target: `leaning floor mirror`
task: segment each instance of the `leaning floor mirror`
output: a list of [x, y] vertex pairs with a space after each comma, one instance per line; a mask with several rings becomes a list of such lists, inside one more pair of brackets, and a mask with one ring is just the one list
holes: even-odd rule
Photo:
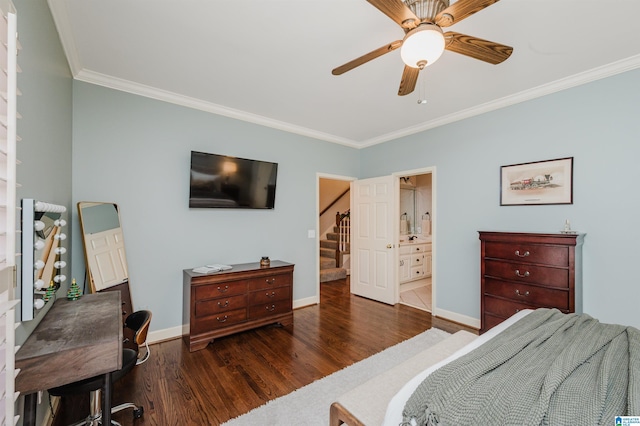
[[117, 205], [113, 203], [93, 202], [78, 202], [78, 208], [79, 218], [84, 246], [87, 274], [91, 292], [96, 292], [124, 282], [128, 281], [128, 273], [122, 229]]
[[85, 257], [86, 275], [91, 293], [110, 291], [120, 291], [121, 295], [123, 320], [129, 314], [133, 312], [129, 285], [129, 276], [123, 234], [118, 205], [114, 203], [104, 202], [88, 202], [84, 201], [77, 204]]

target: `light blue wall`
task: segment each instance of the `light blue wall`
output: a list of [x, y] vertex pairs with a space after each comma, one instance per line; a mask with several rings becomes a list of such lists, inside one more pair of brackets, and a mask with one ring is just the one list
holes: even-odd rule
[[[584, 311], [604, 321], [640, 326], [640, 317], [636, 314], [640, 297], [637, 268], [639, 229], [635, 224], [640, 210], [640, 194], [637, 184], [640, 180], [640, 121], [638, 117], [640, 101], [640, 69], [609, 78], [390, 142], [361, 150], [361, 177], [371, 177], [430, 166], [436, 166], [437, 190], [436, 232], [437, 306], [441, 309], [480, 319], [480, 268], [478, 230], [553, 232], [561, 230], [566, 219], [570, 219], [573, 229], [587, 233], [583, 249], [584, 261]], [[574, 156], [574, 203], [570, 205], [536, 206], [500, 206], [500, 166]]]
[[[17, 181], [20, 185], [17, 190], [18, 204], [22, 198], [30, 198], [71, 207], [71, 102], [72, 78], [46, 0], [13, 0], [17, 13], [19, 40], [22, 47], [18, 56], [18, 64], [23, 71], [18, 74], [17, 85], [22, 94], [17, 100], [17, 108], [22, 117], [18, 120], [17, 131], [22, 140], [17, 143], [17, 156], [20, 162], [17, 168]], [[16, 331], [16, 338], [18, 345], [22, 343], [48, 308], [48, 305], [37, 315], [36, 320], [22, 323]], [[17, 250], [22, 251], [21, 245], [18, 238]], [[18, 271], [18, 283], [22, 282]], [[20, 214], [16, 221], [20, 225]], [[64, 260], [70, 260], [65, 254]]]
[[[20, 162], [17, 168], [17, 180], [20, 186], [17, 190], [18, 203], [22, 198], [32, 198], [65, 206], [71, 209], [71, 189], [72, 81], [71, 74], [48, 7], [45, 0], [13, 0], [17, 13], [19, 40], [22, 48], [18, 56], [18, 63], [23, 72], [18, 74], [17, 84], [22, 94], [17, 100], [18, 111], [22, 117], [18, 122], [17, 132], [21, 139], [17, 147], [17, 156]], [[22, 344], [40, 321], [51, 304], [47, 304], [32, 321], [22, 322], [16, 330], [16, 344]], [[37, 409], [37, 424], [41, 424], [49, 403], [45, 397]], [[23, 396], [17, 403], [17, 413], [22, 414]], [[67, 276], [71, 270], [70, 256], [66, 255], [62, 258], [68, 262]], [[66, 240], [66, 247], [71, 251], [70, 238]], [[71, 237], [70, 227], [65, 232]], [[20, 252], [22, 247], [18, 241], [17, 247]], [[18, 283], [22, 282], [18, 271]], [[66, 286], [58, 292], [64, 293]]]
[[[354, 149], [158, 101], [80, 82], [74, 82], [73, 99], [73, 194], [74, 204], [79, 201], [109, 201], [119, 204], [127, 253], [133, 302], [136, 309], [149, 308], [154, 312], [152, 331], [179, 326], [182, 321], [182, 270], [210, 263], [235, 263], [256, 262], [263, 256], [294, 263], [294, 300], [316, 297], [316, 240], [308, 238], [307, 231], [316, 227], [316, 176], [318, 172], [349, 176], [358, 176], [359, 152]], [[195, 150], [279, 163], [275, 206], [273, 210], [188, 209], [190, 150]], [[81, 249], [74, 252], [74, 277], [85, 275]], [[76, 247], [81, 245], [77, 236]]]

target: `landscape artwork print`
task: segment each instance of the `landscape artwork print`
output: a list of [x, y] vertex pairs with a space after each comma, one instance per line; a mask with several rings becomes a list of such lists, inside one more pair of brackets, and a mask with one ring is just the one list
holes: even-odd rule
[[501, 167], [501, 205], [534, 205], [557, 204], [572, 204], [573, 168], [573, 157], [559, 159], [511, 165]]

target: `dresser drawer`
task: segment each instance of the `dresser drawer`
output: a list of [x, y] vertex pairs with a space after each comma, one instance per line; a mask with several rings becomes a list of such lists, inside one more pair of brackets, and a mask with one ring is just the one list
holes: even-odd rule
[[518, 283], [503, 281], [487, 278], [485, 282], [485, 295], [492, 296], [496, 296], [514, 300], [518, 303], [524, 302], [541, 307], [555, 307], [562, 310], [569, 310], [569, 294], [568, 290], [548, 288]]
[[254, 305], [248, 308], [249, 312], [249, 318], [253, 320], [266, 317], [273, 315], [289, 312], [291, 309], [291, 300], [290, 298], [286, 300], [277, 301]]
[[249, 294], [249, 305], [265, 304], [271, 302], [289, 299], [291, 296], [291, 286], [287, 286], [285, 287], [281, 287], [256, 291]]
[[508, 280], [530, 283], [535, 283], [551, 287], [567, 288], [569, 284], [569, 270], [565, 268], [557, 268], [518, 263], [514, 263], [485, 259], [485, 276], [500, 278]]
[[190, 324], [191, 333], [202, 333], [236, 324], [241, 323], [247, 320], [247, 309], [244, 308], [218, 314], [207, 317], [200, 318]]
[[535, 263], [556, 266], [562, 266], [567, 267], [569, 263], [569, 248], [565, 246], [548, 246], [536, 244], [518, 243], [485, 242], [485, 257], [503, 259], [526, 263]]
[[484, 307], [485, 313], [504, 318], [508, 318], [523, 309], [535, 309], [535, 306], [525, 303], [514, 301], [497, 298], [485, 295], [484, 298]]
[[508, 318], [496, 316], [489, 313], [485, 312], [483, 316], [483, 324], [485, 325], [486, 329], [490, 329], [501, 323], [507, 319]]
[[247, 296], [243, 294], [235, 296], [204, 300], [195, 302], [195, 317], [202, 317], [226, 312], [238, 309], [245, 308], [247, 305]]
[[246, 294], [247, 288], [246, 280], [241, 280], [239, 281], [233, 281], [217, 284], [202, 285], [195, 287], [195, 300], [201, 301], [199, 300], [210, 299], [220, 297], [227, 297], [242, 294]]
[[278, 274], [264, 277], [254, 278], [248, 280], [248, 288], [250, 292], [258, 290], [286, 286], [292, 284], [292, 274]]

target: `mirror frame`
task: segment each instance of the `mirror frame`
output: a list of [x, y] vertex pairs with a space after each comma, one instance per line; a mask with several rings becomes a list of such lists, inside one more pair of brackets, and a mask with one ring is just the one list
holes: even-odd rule
[[[91, 292], [94, 293], [127, 282], [129, 278], [118, 204], [109, 202], [94, 202], [82, 201], [77, 203], [81, 236], [83, 243], [86, 270]], [[108, 222], [102, 222], [95, 227], [94, 219], [88, 220], [86, 209], [106, 205], [113, 206], [118, 227], [111, 226], [115, 221], [110, 217]], [[106, 280], [102, 278], [106, 275], [101, 274], [97, 264], [114, 269], [106, 272], [112, 277]], [[96, 256], [91, 251], [92, 247], [96, 248]], [[93, 233], [93, 226], [98, 231]], [[100, 261], [93, 259], [95, 257], [100, 259]]]

